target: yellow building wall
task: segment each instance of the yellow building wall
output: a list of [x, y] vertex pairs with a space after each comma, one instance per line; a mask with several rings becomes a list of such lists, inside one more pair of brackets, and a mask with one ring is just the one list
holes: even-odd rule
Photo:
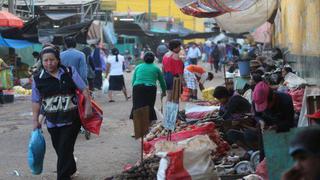
[[[153, 13], [157, 13], [157, 16], [169, 17], [173, 17], [179, 19], [184, 23], [184, 27], [195, 31], [203, 32], [204, 30], [204, 20], [199, 18], [195, 18], [192, 16], [188, 16], [183, 14], [176, 5], [174, 1], [175, 0], [151, 0], [151, 10]], [[148, 0], [116, 0], [117, 4], [116, 5], [116, 11], [119, 12], [128, 12], [128, 10], [132, 11], [133, 12], [148, 12]]]
[[276, 44], [284, 48], [289, 48], [290, 52], [297, 55], [316, 56], [320, 56], [320, 0], [281, 0], [281, 22], [277, 25], [282, 27], [280, 27], [281, 31], [276, 34]]

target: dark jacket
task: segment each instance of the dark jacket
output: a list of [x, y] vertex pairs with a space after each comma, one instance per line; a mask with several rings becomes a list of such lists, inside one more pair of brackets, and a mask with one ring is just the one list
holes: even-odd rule
[[[48, 73], [46, 71], [42, 70], [34, 76], [35, 84], [38, 89], [41, 96], [42, 102], [42, 107], [47, 120], [53, 124], [74, 122], [73, 121], [79, 118], [77, 104], [77, 98], [75, 92], [76, 88], [77, 88], [75, 84], [72, 79], [71, 70], [62, 74], [60, 80], [52, 76]], [[68, 69], [64, 68], [66, 72], [66, 70]]]
[[274, 93], [275, 103], [273, 107], [269, 109], [268, 109], [261, 113], [255, 112], [256, 119], [261, 119], [265, 122], [267, 126], [275, 126], [277, 132], [283, 132], [287, 131], [291, 128], [294, 127], [294, 109], [292, 99], [289, 95], [284, 93], [278, 92], [272, 92]]

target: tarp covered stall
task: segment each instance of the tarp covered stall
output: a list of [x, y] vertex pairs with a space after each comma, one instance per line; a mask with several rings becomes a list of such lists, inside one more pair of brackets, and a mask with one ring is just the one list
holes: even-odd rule
[[38, 43], [50, 42], [54, 44], [57, 44], [62, 45], [63, 43], [63, 37], [68, 36], [74, 36], [76, 39], [77, 43], [84, 44], [86, 44], [87, 33], [92, 21], [88, 21], [81, 23], [65, 26], [59, 28], [43, 29], [38, 29], [39, 19], [35, 18], [26, 23], [24, 27], [20, 29], [16, 28], [13, 28], [1, 31], [2, 36], [5, 38], [9, 38], [21, 40], [27, 40], [31, 42]]
[[256, 4], [250, 7], [249, 9], [241, 11], [228, 13], [225, 14], [217, 17], [215, 17], [216, 22], [218, 23], [219, 27], [227, 31], [234, 33], [239, 33], [250, 32], [264, 23], [270, 18], [275, 10], [276, 10], [278, 2], [277, 0], [259, 0]]

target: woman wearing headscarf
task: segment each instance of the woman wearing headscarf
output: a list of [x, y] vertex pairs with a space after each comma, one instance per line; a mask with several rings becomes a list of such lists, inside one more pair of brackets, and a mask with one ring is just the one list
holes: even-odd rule
[[115, 102], [112, 98], [112, 91], [122, 91], [127, 101], [130, 97], [128, 97], [127, 92], [125, 85], [124, 78], [123, 73], [124, 75], [124, 56], [123, 56], [119, 54], [119, 50], [117, 48], [113, 48], [111, 52], [112, 54], [108, 56], [106, 64], [106, 76], [107, 78], [109, 74], [109, 89], [108, 94], [109, 98], [109, 102]]
[[133, 105], [130, 117], [130, 119], [133, 119], [133, 111], [137, 109], [145, 106], [149, 106], [149, 118], [150, 122], [157, 119], [157, 117], [154, 108], [156, 97], [157, 87], [157, 81], [159, 81], [162, 92], [161, 96], [163, 97], [166, 96], [166, 85], [161, 70], [153, 63], [155, 58], [154, 54], [151, 52], [147, 52], [144, 56], [144, 62], [136, 67], [134, 72], [132, 81], [133, 91], [132, 96], [133, 94]]
[[85, 110], [84, 117], [87, 118], [91, 116], [92, 110], [89, 93], [84, 82], [76, 70], [72, 67], [66, 67], [61, 64], [59, 49], [52, 47], [45, 47], [40, 54], [42, 69], [34, 75], [32, 86], [32, 99], [33, 121], [33, 129], [41, 128], [41, 123], [39, 122], [40, 108], [44, 114], [49, 134], [50, 134], [52, 143], [58, 157], [57, 164], [57, 180], [67, 180], [71, 179], [71, 176], [77, 172], [76, 163], [73, 156], [75, 142], [80, 128], [80, 119], [78, 109], [76, 93], [76, 89], [81, 90], [85, 98]]

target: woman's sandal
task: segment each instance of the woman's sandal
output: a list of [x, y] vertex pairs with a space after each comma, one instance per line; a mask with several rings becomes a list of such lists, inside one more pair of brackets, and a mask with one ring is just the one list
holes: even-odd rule
[[116, 102], [113, 100], [109, 100], [109, 102]]

